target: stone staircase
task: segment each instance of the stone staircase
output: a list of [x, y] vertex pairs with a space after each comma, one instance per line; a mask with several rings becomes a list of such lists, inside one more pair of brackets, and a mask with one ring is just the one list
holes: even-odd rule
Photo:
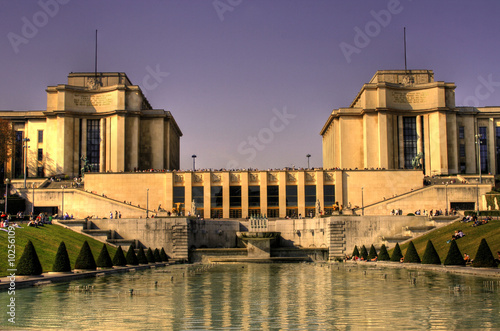
[[329, 225], [330, 238], [329, 253], [329, 260], [332, 261], [337, 257], [344, 257], [346, 248], [345, 231], [345, 221], [332, 221]]
[[188, 249], [189, 249], [188, 244], [188, 226], [185, 222], [184, 224], [174, 224], [172, 227], [173, 254], [172, 260], [176, 262], [186, 262], [189, 260]]

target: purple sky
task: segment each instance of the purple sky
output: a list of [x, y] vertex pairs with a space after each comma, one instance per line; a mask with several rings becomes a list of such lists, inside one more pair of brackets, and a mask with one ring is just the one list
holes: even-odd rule
[[[197, 154], [197, 168], [258, 168], [307, 167], [306, 154], [311, 154], [311, 167], [321, 167], [322, 159], [320, 131], [332, 109], [349, 106], [361, 87], [379, 69], [404, 69], [403, 44], [403, 26], [407, 28], [408, 69], [433, 69], [437, 80], [456, 82], [456, 105], [500, 105], [500, 1], [409, 1], [257, 0], [78, 1], [74, 0], [5, 1], [0, 2], [0, 16], [2, 60], [0, 64], [3, 82], [0, 97], [0, 110], [43, 110], [46, 106], [45, 86], [66, 83], [68, 72], [94, 71], [94, 34], [99, 29], [99, 71], [125, 72], [134, 84], [141, 86], [153, 107], [171, 111], [184, 134], [181, 140], [181, 169], [192, 168], [191, 154]], [[354, 38], [359, 30], [368, 35], [364, 38]], [[341, 46], [351, 51], [346, 57]], [[156, 79], [149, 72], [159, 70]], [[27, 28], [34, 23], [36, 30]]]

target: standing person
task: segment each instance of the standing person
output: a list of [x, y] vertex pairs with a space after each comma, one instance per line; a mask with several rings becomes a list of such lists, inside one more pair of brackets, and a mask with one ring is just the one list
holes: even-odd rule
[[115, 219], [118, 219], [118, 213], [115, 209]]
[[118, 214], [118, 218], [122, 219], [121, 218], [121, 211], [119, 211]]
[[113, 219], [113, 214], [111, 210], [110, 213], [110, 219]]

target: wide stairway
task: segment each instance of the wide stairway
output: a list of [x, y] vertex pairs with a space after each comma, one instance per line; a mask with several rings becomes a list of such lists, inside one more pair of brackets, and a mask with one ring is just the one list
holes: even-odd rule
[[332, 221], [329, 225], [330, 238], [329, 253], [329, 260], [332, 261], [337, 257], [344, 257], [346, 249], [345, 230], [345, 221]]

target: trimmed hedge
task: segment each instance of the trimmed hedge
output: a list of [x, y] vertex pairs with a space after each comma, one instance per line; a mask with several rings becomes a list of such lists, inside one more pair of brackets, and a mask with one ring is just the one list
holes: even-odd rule
[[165, 251], [163, 247], [162, 246], [160, 253], [161, 261], [166, 262], [168, 262], [168, 256], [167, 256]]
[[139, 263], [138, 259], [135, 253], [135, 249], [133, 244], [131, 244], [127, 252], [126, 256], [126, 260], [128, 265], [138, 265]]
[[155, 260], [153, 252], [151, 249], [152, 248], [148, 248], [147, 252], [146, 253], [146, 257], [148, 261], [148, 263], [155, 263]]
[[140, 247], [138, 252], [137, 254], [138, 262], [141, 264], [148, 264], [148, 260], [144, 251], [143, 247]]
[[378, 257], [378, 255], [375, 248], [372, 243], [368, 255], [368, 259], [370, 260], [376, 258], [374, 257]]
[[415, 247], [412, 241], [410, 241], [404, 257], [404, 263], [421, 263], [421, 260]]
[[355, 256], [358, 257], [360, 256], [357, 246], [355, 245], [352, 255], [353, 258]]
[[441, 261], [439, 256], [431, 240], [428, 240], [424, 254], [422, 260], [422, 264], [432, 264], [441, 265]]
[[472, 263], [472, 267], [494, 268], [497, 267], [494, 257], [488, 244], [485, 238], [484, 237], [481, 241], [479, 246], [475, 257]]
[[448, 253], [445, 260], [443, 264], [446, 265], [460, 265], [464, 266], [466, 263], [461, 253], [455, 240], [452, 240], [451, 243]]
[[378, 257], [378, 260], [383, 261], [389, 261], [390, 259], [390, 257], [386, 247], [385, 244], [382, 244]]
[[16, 267], [17, 269], [17, 275], [41, 275], [43, 271], [41, 264], [35, 249], [30, 239], [28, 241], [25, 247], [22, 255]]
[[114, 266], [125, 266], [127, 263], [127, 261], [124, 254], [122, 249], [121, 246], [118, 246], [118, 248], [114, 256], [112, 261]]
[[113, 264], [113, 263], [109, 254], [106, 244], [103, 244], [103, 246], [98, 257], [96, 262], [96, 266], [102, 268], [112, 268]]
[[62, 241], [59, 246], [56, 254], [54, 263], [52, 267], [52, 271], [55, 272], [70, 272], [71, 270], [71, 265], [68, 253], [64, 242]]
[[365, 259], [363, 260], [367, 260], [368, 256], [368, 253], [366, 247], [363, 245], [360, 252], [360, 256], [358, 257]]
[[396, 243], [396, 245], [392, 254], [390, 261], [396, 262], [400, 262], [400, 261], [403, 256], [400, 248], [399, 243]]
[[75, 263], [75, 269], [96, 270], [96, 263], [91, 251], [90, 247], [87, 241], [86, 240], [83, 244]]
[[162, 261], [159, 250], [157, 249], [159, 248], [155, 248], [153, 255], [154, 255], [155, 261], [156, 262], [162, 262]]

